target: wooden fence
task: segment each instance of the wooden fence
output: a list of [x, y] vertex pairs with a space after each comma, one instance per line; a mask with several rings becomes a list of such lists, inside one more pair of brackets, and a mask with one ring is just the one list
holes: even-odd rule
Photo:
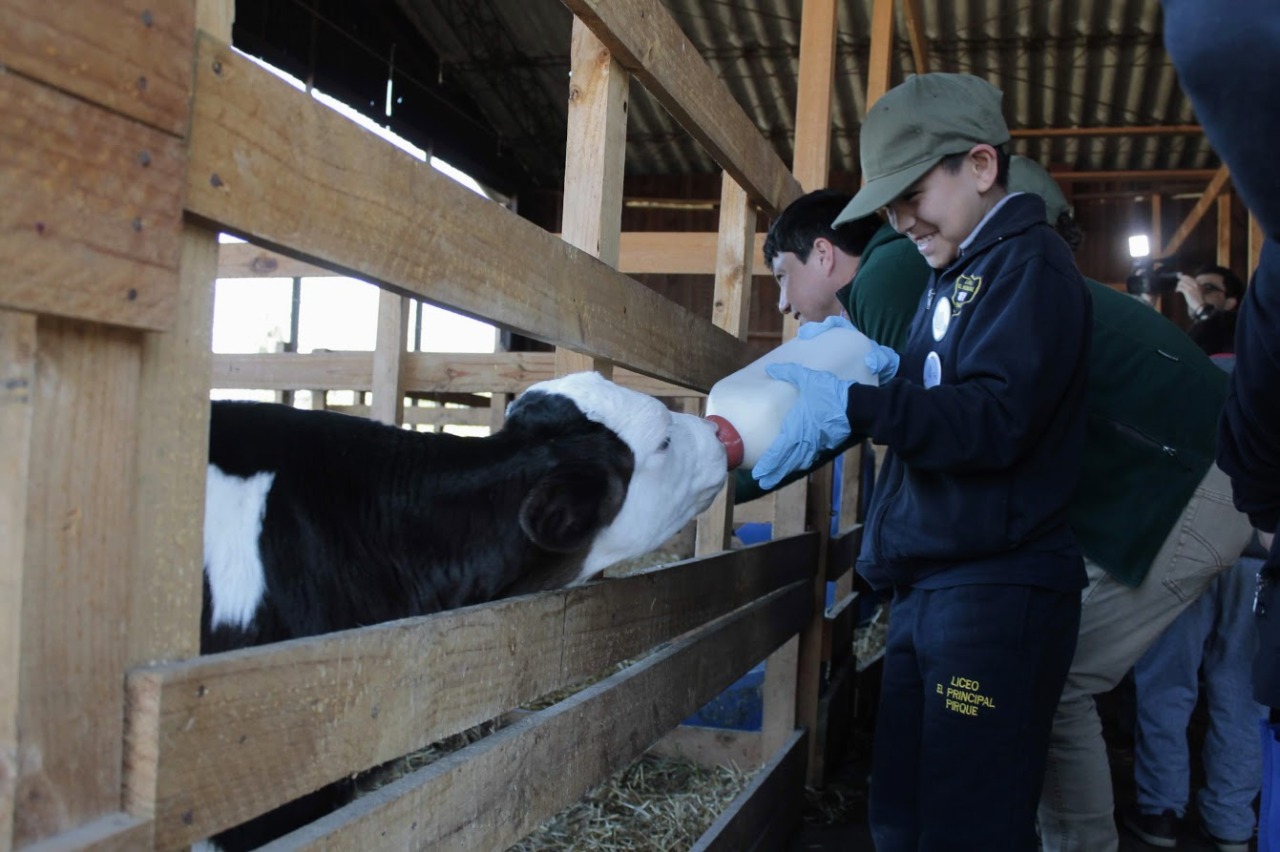
[[[805, 778], [820, 772], [819, 687], [823, 647], [846, 642], [822, 612], [826, 579], [840, 579], [838, 610], [847, 614], [854, 530], [829, 547], [822, 531], [805, 533], [805, 485], [792, 486], [768, 504], [776, 540], [740, 551], [725, 550], [732, 511], [724, 495], [699, 521], [698, 557], [657, 572], [338, 634], [219, 655], [198, 657], [204, 484], [210, 386], [370, 389], [374, 415], [398, 421], [405, 392], [514, 394], [533, 381], [588, 366], [652, 393], [695, 396], [743, 363], [757, 212], [775, 213], [800, 193], [800, 185], [656, 0], [565, 0], [576, 15], [563, 235], [546, 233], [339, 116], [231, 49], [229, 0], [3, 0], [0, 15], [0, 382], [0, 848], [176, 849], [346, 775], [392, 759], [629, 659], [639, 662], [287, 838], [286, 847], [503, 849], [632, 759], [766, 656], [764, 730], [736, 738], [733, 755], [765, 769], [701, 842], [705, 849], [774, 843], [792, 829]], [[711, 248], [716, 276], [715, 322], [700, 319], [618, 271], [625, 241], [619, 231], [627, 91], [632, 79], [650, 90], [724, 168], [720, 235], [680, 244]], [[210, 330], [220, 231], [242, 236], [286, 261], [352, 275], [383, 287], [376, 352], [211, 358]], [[554, 355], [435, 356], [403, 351], [407, 297], [419, 298], [559, 346]], [[804, 79], [830, 79], [834, 2], [806, 1]], [[825, 176], [825, 112], [800, 127], [810, 185]], [[715, 759], [726, 752], [692, 735], [680, 748]], [[815, 475], [815, 492], [829, 494], [829, 476]]]

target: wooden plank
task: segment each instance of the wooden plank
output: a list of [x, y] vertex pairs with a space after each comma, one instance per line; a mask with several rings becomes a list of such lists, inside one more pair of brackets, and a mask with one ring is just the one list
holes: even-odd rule
[[28, 314], [0, 311], [0, 480], [0, 852], [10, 851], [13, 832], [19, 743], [20, 739], [18, 723], [21, 658], [24, 553], [34, 400], [33, 393], [36, 383], [36, 317]]
[[744, 188], [755, 203], [773, 216], [802, 194], [800, 185], [782, 163], [770, 141], [764, 137], [680, 28], [660, 0], [633, 0], [627, 4], [599, 0], [565, 0], [565, 5], [588, 26], [619, 61], [738, 184]]
[[[621, 232], [617, 269], [628, 274], [715, 274], [717, 234], [713, 232]], [[220, 252], [218, 278], [337, 277], [343, 273], [295, 259], [287, 255], [247, 243], [223, 243]], [[765, 234], [754, 234], [753, 258], [762, 258]], [[754, 276], [772, 276], [771, 271], [762, 264], [754, 264], [752, 272]]]
[[[166, 329], [173, 321], [178, 280], [184, 161], [182, 145], [177, 139], [14, 74], [0, 74], [0, 212], [0, 257], [6, 258], [6, 274], [0, 277], [0, 307], [150, 329]], [[63, 5], [46, 3], [48, 9], [61, 9]]]
[[41, 0], [8, 0], [0, 6], [0, 61], [8, 69], [175, 136], [182, 136], [187, 128], [194, 31], [194, 4], [188, 0], [64, 0], [52, 3]]
[[863, 529], [861, 525], [857, 525], [831, 538], [826, 554], [827, 558], [824, 579], [828, 581], [836, 581], [847, 575], [852, 570], [861, 548]]
[[128, 675], [129, 725], [126, 801], [131, 813], [156, 817], [157, 844], [165, 848], [191, 842], [249, 818], [341, 776], [387, 760], [494, 717], [532, 699], [581, 680], [791, 582], [800, 582], [813, 562], [813, 536], [804, 536], [699, 560], [691, 560], [657, 572], [352, 631], [137, 670]]
[[359, 850], [373, 848], [428, 848], [434, 850], [504, 849], [632, 759], [671, 727], [721, 690], [802, 624], [807, 615], [807, 582], [798, 581], [704, 627], [630, 667], [455, 754], [407, 776], [264, 849]]
[[392, 425], [400, 425], [403, 419], [405, 388], [403, 364], [407, 339], [409, 311], [409, 299], [383, 289], [379, 294], [379, 304], [375, 350], [373, 356], [371, 384], [372, 396], [370, 416], [377, 421]]
[[889, 89], [893, 62], [894, 16], [893, 11], [894, 0], [874, 0], [872, 10], [870, 41], [870, 53], [868, 61], [868, 87], [865, 110], [869, 111], [874, 104]]
[[1176, 253], [1186, 239], [1213, 205], [1230, 178], [1228, 166], [1223, 165], [1215, 173], [1209, 185], [1167, 243], [1160, 252], [1160, 256], [1168, 256]]
[[138, 850], [152, 848], [154, 824], [125, 813], [115, 812], [43, 841], [24, 847], [23, 852], [93, 852], [134, 852]]
[[[212, 387], [233, 389], [304, 390], [318, 388], [362, 391], [371, 389], [372, 354], [368, 352], [319, 352], [310, 354], [276, 353], [214, 355], [212, 366]], [[553, 356], [549, 353], [406, 353], [403, 360], [405, 393], [519, 393], [530, 385], [554, 377]], [[654, 396], [671, 397], [702, 397], [700, 393], [627, 370], [617, 368], [612, 379], [625, 386]]]
[[1211, 180], [1216, 173], [1214, 169], [1161, 169], [1135, 170], [1057, 171], [1051, 170], [1052, 177], [1059, 182], [1084, 182], [1093, 183], [1123, 181], [1129, 182], [1166, 181], [1194, 181]]
[[1142, 125], [1130, 126], [1011, 128], [1011, 138], [1054, 138], [1096, 136], [1186, 135], [1203, 135], [1203, 127], [1197, 124], [1185, 124], [1181, 125]]
[[182, 237], [181, 275], [173, 330], [163, 333], [149, 333], [143, 337], [137, 439], [138, 465], [135, 477], [134, 558], [131, 564], [128, 661], [130, 665], [193, 656], [199, 652], [199, 622], [202, 603], [203, 526], [209, 419], [208, 407], [213, 305], [213, 276], [217, 266], [217, 234], [189, 224]]
[[[492, 426], [492, 417], [489, 408], [430, 407], [408, 406], [403, 409], [400, 421], [401, 425], [442, 427], [448, 425], [461, 426]], [[326, 409], [335, 412], [367, 418], [371, 418], [371, 407], [359, 405], [342, 406], [334, 405]]]
[[[756, 214], [747, 193], [726, 173], [722, 178], [715, 286], [712, 311], [712, 323], [741, 339], [746, 338], [751, 302], [751, 278]], [[727, 547], [732, 536], [732, 477], [710, 506], [698, 518], [694, 552], [700, 554], [714, 553]]]
[[1216, 261], [1218, 265], [1230, 268], [1231, 264], [1231, 229], [1232, 197], [1231, 193], [1224, 193], [1218, 197], [1217, 208], [1217, 242]]
[[[785, 848], [779, 845], [763, 845], [759, 842], [768, 834], [778, 842], [790, 837], [800, 818], [800, 808], [803, 796], [805, 757], [808, 750], [807, 733], [796, 730], [749, 784], [707, 830], [692, 848], [696, 852], [738, 852], [742, 850]], [[785, 825], [770, 829], [770, 824], [780, 816]]]
[[214, 40], [201, 36], [198, 54], [187, 204], [189, 212], [273, 248], [287, 247], [296, 255], [496, 325], [703, 391], [748, 360], [746, 346], [704, 320], [495, 203], [481, 197], [358, 126]]
[[835, 46], [838, 18], [836, 0], [805, 0], [802, 9], [796, 109], [795, 149], [792, 167], [796, 178], [805, 189], [811, 191], [827, 186], [830, 163], [830, 146], [833, 79], [835, 66]]
[[690, 762], [704, 767], [731, 766], [744, 769], [762, 764], [760, 732], [681, 725], [671, 731], [648, 750], [652, 754], [676, 761]]
[[60, 833], [120, 809], [123, 710], [121, 684], [127, 653], [128, 580], [133, 518], [128, 487], [133, 478], [140, 350], [137, 331], [41, 317], [37, 326], [37, 366], [32, 427], [23, 580], [19, 766], [14, 844], [17, 848]]
[[924, 74], [929, 73], [930, 67], [927, 44], [924, 31], [924, 23], [919, 0], [902, 0], [904, 14], [916, 74]]

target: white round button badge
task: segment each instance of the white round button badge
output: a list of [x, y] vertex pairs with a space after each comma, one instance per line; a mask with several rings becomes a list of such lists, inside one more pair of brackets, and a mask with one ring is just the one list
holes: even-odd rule
[[947, 332], [952, 316], [952, 301], [947, 297], [942, 297], [936, 305], [932, 319], [932, 333], [935, 341], [941, 341]]
[[937, 351], [931, 351], [926, 358], [923, 370], [923, 383], [926, 389], [935, 387], [941, 383], [941, 361]]

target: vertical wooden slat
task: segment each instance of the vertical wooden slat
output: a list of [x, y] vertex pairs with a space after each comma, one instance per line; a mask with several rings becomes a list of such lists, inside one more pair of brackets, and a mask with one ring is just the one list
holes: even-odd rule
[[930, 66], [926, 41], [924, 31], [924, 23], [919, 0], [902, 0], [916, 74], [922, 74], [929, 73]]
[[[712, 319], [716, 325], [741, 338], [746, 337], [750, 309], [756, 213], [747, 193], [727, 174], [723, 174], [722, 180], [716, 274], [714, 288]], [[698, 556], [725, 550], [731, 535], [732, 508], [732, 479], [712, 504], [698, 519], [695, 552]]]
[[[619, 260], [627, 113], [630, 75], [612, 56], [609, 51], [581, 20], [575, 17], [571, 37], [571, 68], [562, 232], [562, 238], [616, 268]], [[606, 375], [612, 375], [611, 364], [561, 349], [556, 352], [556, 374], [595, 369]]]
[[1217, 247], [1216, 256], [1218, 265], [1229, 268], [1231, 264], [1231, 227], [1232, 197], [1230, 193], [1224, 193], [1218, 198], [1217, 211]]
[[19, 676], [21, 663], [22, 591], [27, 496], [36, 365], [36, 318], [30, 314], [0, 311], [0, 852], [7, 852], [12, 848], [18, 757]]
[[14, 839], [16, 847], [60, 833], [120, 809], [123, 715], [122, 679], [128, 654], [129, 565], [133, 534], [132, 494], [142, 333], [73, 321], [42, 318], [37, 323], [37, 357], [23, 577], [19, 771]]
[[409, 299], [398, 295], [388, 290], [381, 290], [379, 296], [379, 306], [376, 342], [373, 360], [371, 418], [386, 424], [400, 426], [404, 417], [404, 378], [403, 363], [408, 331]]
[[1162, 195], [1158, 192], [1153, 192], [1150, 200], [1151, 214], [1151, 229], [1150, 250], [1153, 257], [1162, 257], [1163, 238]]
[[837, 29], [837, 8], [834, 0], [805, 0], [802, 13], [797, 92], [795, 147], [793, 173], [806, 192], [826, 186], [829, 171], [833, 73], [835, 65], [835, 37]]
[[135, 539], [130, 588], [129, 665], [193, 656], [199, 651], [199, 622], [202, 592], [204, 488], [208, 442], [213, 292], [218, 246], [216, 233], [188, 224], [184, 231], [176, 318], [171, 332], [145, 334], [142, 343], [135, 506]]
[[871, 23], [870, 48], [868, 63], [868, 88], [866, 102], [867, 111], [888, 90], [891, 77], [894, 25], [893, 0], [874, 0]]

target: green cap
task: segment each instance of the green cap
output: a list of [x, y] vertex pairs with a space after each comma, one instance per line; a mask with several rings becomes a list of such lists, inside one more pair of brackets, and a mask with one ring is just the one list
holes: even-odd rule
[[863, 121], [860, 138], [861, 166], [866, 183], [835, 220], [833, 226], [871, 214], [894, 200], [935, 166], [944, 156], [966, 152], [978, 144], [1002, 145], [1010, 142], [1010, 133], [1001, 111], [1002, 92], [983, 79], [967, 74], [931, 73], [912, 76], [876, 101]]
[[1061, 214], [1070, 211], [1070, 207], [1065, 196], [1052, 176], [1037, 162], [1019, 155], [1015, 155], [1010, 158], [1009, 177], [1009, 191], [1030, 193], [1039, 196], [1046, 203], [1048, 223], [1055, 226]]

